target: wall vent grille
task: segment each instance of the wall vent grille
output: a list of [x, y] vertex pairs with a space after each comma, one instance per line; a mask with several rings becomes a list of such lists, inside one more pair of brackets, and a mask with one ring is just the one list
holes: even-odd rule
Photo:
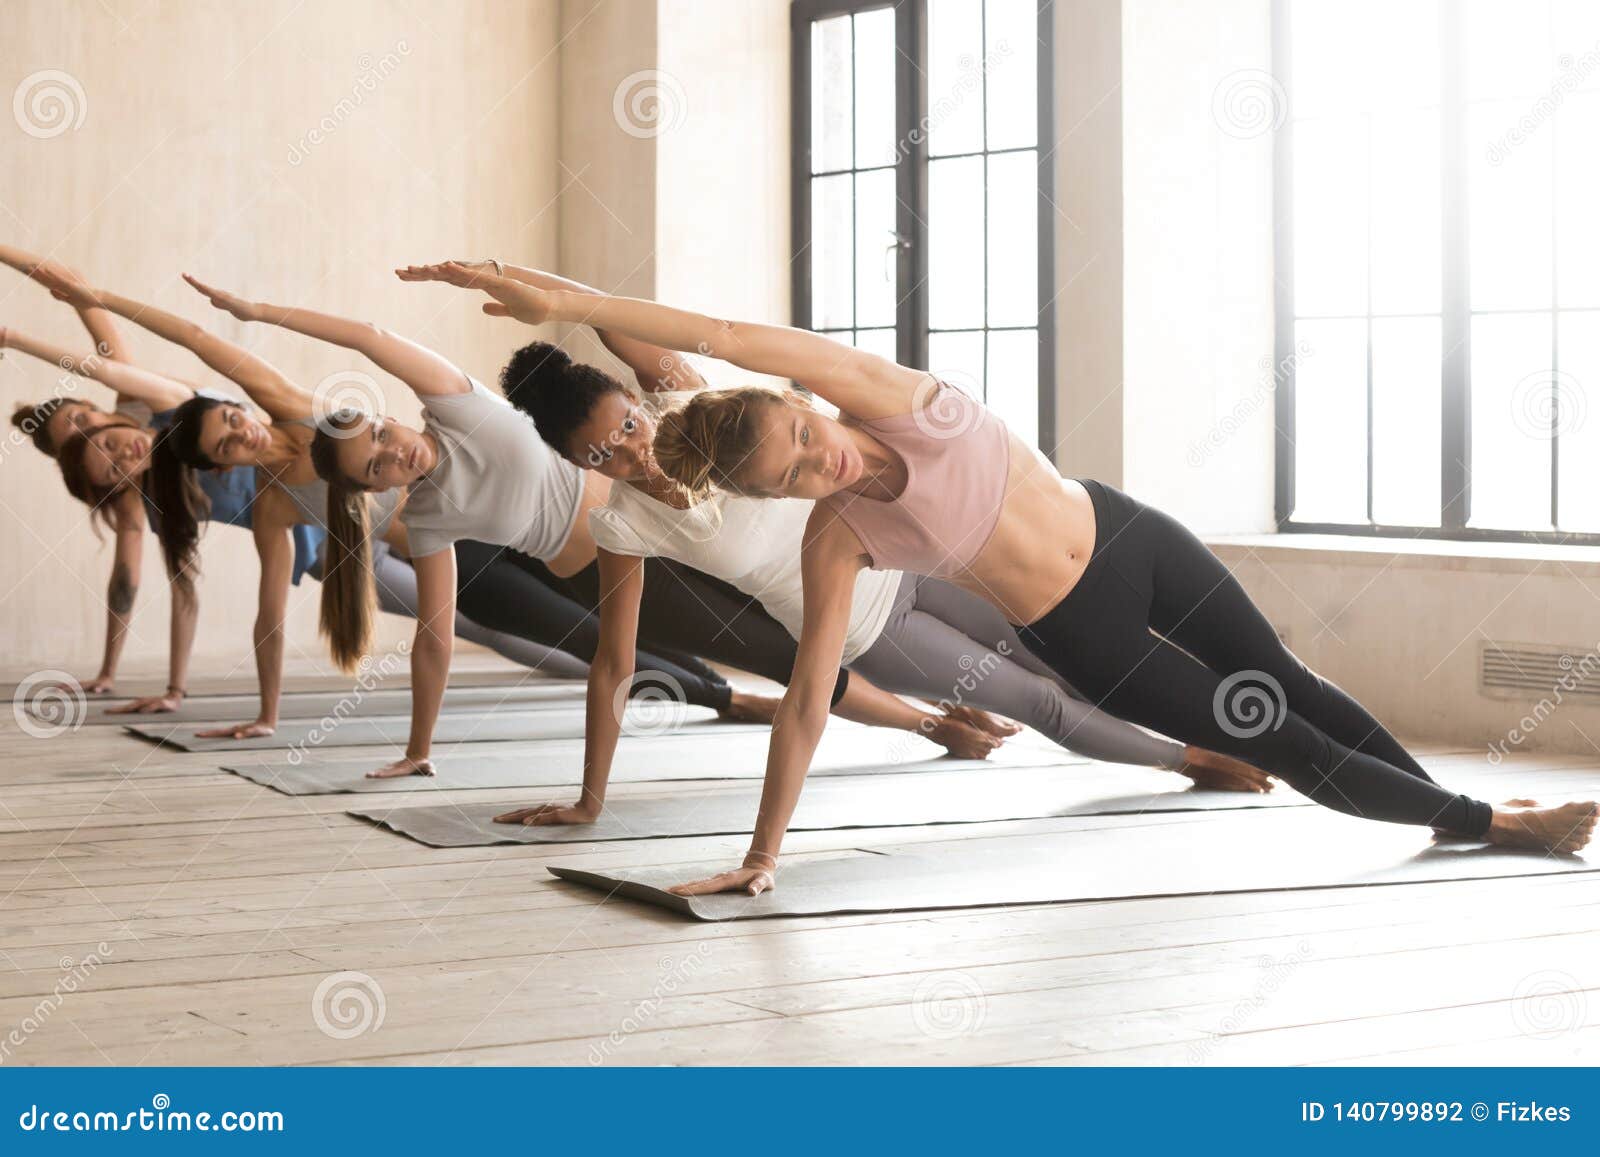
[[1546, 645], [1485, 642], [1482, 646], [1480, 662], [1480, 685], [1485, 692], [1503, 697], [1550, 696], [1558, 692], [1561, 696], [1600, 701], [1600, 650]]

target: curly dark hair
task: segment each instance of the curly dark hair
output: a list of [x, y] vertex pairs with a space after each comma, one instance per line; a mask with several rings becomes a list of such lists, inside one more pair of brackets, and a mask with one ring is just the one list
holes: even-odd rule
[[500, 373], [501, 390], [513, 405], [531, 418], [543, 439], [560, 453], [574, 461], [578, 461], [571, 451], [572, 437], [588, 418], [599, 401], [610, 394], [634, 395], [624, 384], [597, 367], [577, 362], [551, 343], [535, 341], [517, 350]]

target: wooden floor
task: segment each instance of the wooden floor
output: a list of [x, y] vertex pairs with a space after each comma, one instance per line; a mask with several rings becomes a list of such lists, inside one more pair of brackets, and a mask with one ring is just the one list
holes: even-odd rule
[[[431, 850], [341, 813], [388, 797], [289, 797], [214, 769], [218, 757], [157, 749], [107, 726], [41, 741], [24, 735], [6, 711], [0, 738], [0, 1064], [321, 1064], [343, 1062], [475, 1064], [1069, 1064], [1588, 1063], [1600, 1036], [1600, 873], [1399, 887], [1265, 893], [706, 925], [555, 883], [542, 865], [732, 864], [743, 850], [743, 836], [633, 844]], [[915, 831], [794, 834], [792, 853], [834, 853]], [[428, 793], [428, 804], [467, 798], [539, 803], [540, 791]], [[972, 834], [1050, 829], [1048, 822], [974, 825]], [[616, 789], [618, 794], [663, 790], [643, 783]]]

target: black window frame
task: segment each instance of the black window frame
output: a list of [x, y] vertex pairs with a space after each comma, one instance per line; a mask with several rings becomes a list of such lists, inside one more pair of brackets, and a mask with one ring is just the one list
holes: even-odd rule
[[[910, 144], [901, 150], [896, 166], [897, 285], [907, 288], [899, 297], [895, 321], [897, 361], [913, 368], [928, 369], [928, 155], [926, 135], [919, 130], [927, 115], [927, 0], [793, 0], [791, 7], [791, 324], [810, 330], [812, 319], [812, 277], [808, 254], [811, 237], [811, 24], [820, 19], [890, 8], [895, 10], [897, 138]], [[1052, 459], [1056, 446], [1054, 219], [1054, 0], [1039, 0], [1036, 33], [1037, 130], [1034, 148], [1038, 155], [1037, 181], [1038, 311], [1036, 326], [989, 326], [985, 317], [983, 331], [1038, 329], [1038, 442]], [[989, 153], [1018, 152], [1026, 149], [985, 150]]]
[[[1460, 46], [1461, 14], [1452, 2], [1441, 0], [1441, 317], [1441, 521], [1435, 528], [1372, 523], [1373, 484], [1372, 371], [1369, 342], [1367, 373], [1367, 523], [1293, 521], [1295, 477], [1295, 334], [1293, 227], [1293, 116], [1287, 114], [1274, 134], [1273, 185], [1275, 253], [1275, 308], [1274, 362], [1279, 378], [1275, 402], [1275, 520], [1280, 533], [1589, 546], [1600, 545], [1600, 532], [1493, 529], [1466, 525], [1471, 517], [1471, 320], [1465, 125]], [[1293, 98], [1290, 0], [1272, 0], [1272, 71], [1292, 107]], [[1552, 524], [1558, 513], [1560, 436], [1553, 430], [1550, 490]], [[1554, 321], [1561, 309], [1553, 300], [1550, 312]]]

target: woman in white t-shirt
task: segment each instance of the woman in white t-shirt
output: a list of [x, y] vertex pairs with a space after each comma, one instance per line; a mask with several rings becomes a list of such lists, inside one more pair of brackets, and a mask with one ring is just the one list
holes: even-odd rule
[[[721, 579], [754, 598], [797, 639], [803, 623], [801, 545], [813, 502], [773, 502], [721, 492], [692, 506], [655, 465], [650, 453], [657, 418], [706, 385], [700, 375], [680, 353], [597, 330], [598, 337], [634, 371], [641, 394], [543, 341], [519, 349], [501, 375], [506, 398], [532, 418], [541, 435], [567, 462], [611, 478], [610, 499], [587, 516], [606, 588], [626, 592], [630, 571], [647, 558], [669, 558]], [[996, 711], [1026, 723], [1067, 749], [1101, 760], [1173, 770], [1209, 787], [1263, 791], [1271, 781], [1243, 762], [1152, 735], [1081, 700], [1024, 646], [1002, 614], [988, 602], [944, 580], [865, 568], [856, 577], [842, 666], [885, 690], [925, 698], [998, 737], [1016, 730], [986, 713]], [[598, 815], [604, 799], [610, 759], [589, 763], [582, 798], [574, 805], [547, 804], [506, 813], [498, 820], [534, 824], [590, 822]], [[621, 595], [601, 603], [601, 653], [627, 654], [637, 620], [637, 605]], [[590, 293], [587, 287], [547, 274], [501, 267], [537, 287]], [[625, 665], [590, 668], [602, 698], [630, 674]], [[608, 716], [598, 721], [609, 733], [588, 738], [600, 753], [614, 749], [618, 724]]]

